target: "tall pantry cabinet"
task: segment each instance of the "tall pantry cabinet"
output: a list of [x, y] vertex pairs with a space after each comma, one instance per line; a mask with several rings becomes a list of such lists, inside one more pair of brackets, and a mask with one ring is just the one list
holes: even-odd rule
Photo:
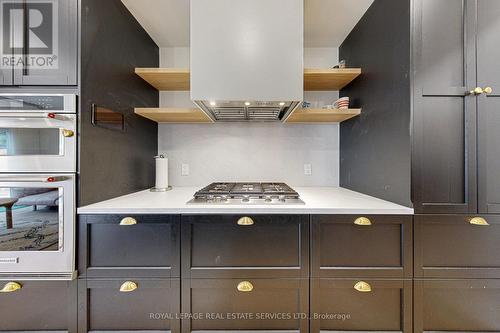
[[413, 53], [414, 73], [413, 100], [414, 104], [413, 121], [413, 196], [416, 212], [421, 213], [495, 214], [500, 212], [500, 109], [500, 63], [500, 2], [495, 0], [414, 0], [414, 23]]
[[[462, 331], [475, 332], [500, 331], [500, 257], [500, 92], [500, 0], [376, 0], [339, 49], [339, 56], [350, 66], [363, 68], [363, 75], [341, 91], [341, 96], [350, 96], [354, 106], [363, 105], [363, 115], [341, 124], [341, 186], [408, 205], [405, 196], [409, 194], [416, 214], [414, 218], [413, 287], [413, 333], [436, 331]], [[378, 10], [387, 13], [398, 13], [411, 20], [366, 19]], [[384, 41], [389, 36], [397, 36], [400, 48], [390, 47]], [[406, 150], [400, 149], [404, 142], [412, 143]], [[386, 127], [387, 122], [400, 130]], [[411, 183], [407, 177], [411, 169]], [[359, 43], [360, 39], [372, 42]], [[374, 52], [374, 45], [381, 45]], [[370, 187], [363, 184], [377, 184]]]

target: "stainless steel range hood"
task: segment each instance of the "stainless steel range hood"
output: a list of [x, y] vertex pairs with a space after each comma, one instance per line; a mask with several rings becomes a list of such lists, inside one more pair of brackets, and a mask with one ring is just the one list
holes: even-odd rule
[[191, 0], [191, 98], [213, 121], [283, 121], [303, 100], [303, 0]]

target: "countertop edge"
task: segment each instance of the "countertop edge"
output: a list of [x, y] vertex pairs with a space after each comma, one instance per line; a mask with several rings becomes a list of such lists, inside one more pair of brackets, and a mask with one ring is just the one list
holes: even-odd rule
[[410, 208], [404, 209], [352, 209], [348, 208], [328, 209], [298, 209], [294, 210], [276, 209], [234, 209], [228, 208], [216, 209], [218, 208], [210, 209], [110, 209], [104, 208], [106, 209], [78, 209], [77, 214], [82, 215], [89, 215], [93, 214], [97, 215], [114, 214], [150, 214], [154, 215], [169, 214], [249, 214], [271, 214], [282, 215], [305, 214], [310, 215], [331, 214], [333, 215], [344, 214], [391, 215], [414, 215], [414, 210]]

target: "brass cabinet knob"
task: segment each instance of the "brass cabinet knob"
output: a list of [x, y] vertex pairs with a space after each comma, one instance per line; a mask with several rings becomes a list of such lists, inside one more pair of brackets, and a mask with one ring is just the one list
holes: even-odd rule
[[481, 87], [477, 87], [475, 88], [469, 92], [472, 95], [476, 95], [487, 94], [491, 94], [493, 91], [494, 90], [490, 87], [485, 87], [484, 89]]
[[469, 220], [469, 223], [473, 225], [484, 226], [488, 226], [490, 225], [484, 218], [480, 217], [474, 217]]
[[119, 291], [122, 292], [131, 292], [135, 291], [138, 287], [137, 283], [133, 282], [134, 281], [125, 281], [120, 287]]
[[64, 137], [73, 137], [74, 135], [74, 131], [66, 129], [62, 129], [62, 133]]
[[355, 225], [364, 226], [371, 226], [372, 224], [371, 220], [369, 218], [363, 217], [359, 217], [353, 221]]
[[250, 292], [252, 291], [254, 287], [252, 283], [248, 281], [243, 281], [239, 283], [238, 282], [237, 289], [238, 291], [243, 292]]
[[22, 285], [16, 282], [9, 282], [4, 285], [4, 286], [0, 291], [2, 293], [9, 293], [17, 291], [21, 289], [22, 287]]
[[131, 217], [125, 217], [120, 221], [120, 225], [122, 226], [126, 226], [135, 225], [137, 224], [137, 220]]
[[359, 281], [354, 285], [354, 289], [360, 292], [371, 292], [372, 290], [371, 285], [368, 283], [364, 281]]
[[253, 225], [254, 223], [253, 219], [249, 217], [240, 217], [242, 218], [238, 219], [237, 224], [241, 226], [246, 226]]
[[472, 90], [470, 92], [471, 95], [479, 95], [483, 94], [483, 89], [481, 87], [477, 87]]

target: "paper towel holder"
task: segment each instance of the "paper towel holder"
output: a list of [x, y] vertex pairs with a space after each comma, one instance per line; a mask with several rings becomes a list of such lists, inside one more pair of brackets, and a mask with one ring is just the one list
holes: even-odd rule
[[170, 185], [166, 188], [158, 188], [154, 187], [149, 190], [152, 192], [166, 192], [172, 190], [172, 186]]
[[[150, 188], [150, 191], [153, 192], [166, 192], [172, 190], [172, 186], [168, 185], [169, 186], [160, 188], [156, 187]], [[154, 157], [156, 158], [154, 159], [159, 158], [164, 158], [164, 155], [159, 155]]]

